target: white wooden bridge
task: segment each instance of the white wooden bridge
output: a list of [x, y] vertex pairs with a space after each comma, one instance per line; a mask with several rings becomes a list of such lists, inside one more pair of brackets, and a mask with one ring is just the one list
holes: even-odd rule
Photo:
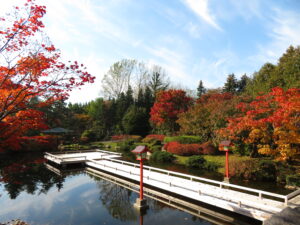
[[[300, 190], [295, 191], [287, 195], [282, 195], [264, 191], [226, 183], [204, 178], [184, 174], [147, 166], [144, 166], [144, 184], [169, 192], [174, 193], [183, 197], [192, 199], [240, 214], [263, 221], [267, 219], [274, 214], [278, 213], [288, 206], [293, 207], [300, 206]], [[83, 163], [90, 168], [136, 181], [140, 180], [139, 164], [136, 164], [116, 159], [121, 155], [118, 153], [97, 150], [88, 152], [54, 154], [46, 153], [45, 158], [50, 161], [62, 165], [74, 163]]]

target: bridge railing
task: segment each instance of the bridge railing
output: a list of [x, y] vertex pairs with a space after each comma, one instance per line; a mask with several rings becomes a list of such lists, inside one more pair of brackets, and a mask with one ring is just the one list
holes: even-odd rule
[[45, 155], [51, 158], [53, 158], [58, 161], [61, 162], [66, 162], [70, 160], [68, 159], [77, 159], [81, 160], [80, 159], [85, 161], [87, 160], [87, 156], [69, 156], [62, 158], [57, 155], [56, 155], [46, 152]]
[[[288, 199], [291, 199], [287, 195], [283, 195], [269, 192], [251, 188], [249, 188], [241, 186], [213, 180], [194, 176], [162, 169], [156, 168], [154, 167], [144, 166], [144, 169], [149, 171], [149, 172], [153, 171], [165, 174], [169, 176], [173, 176], [182, 178], [188, 180], [193, 181], [197, 181], [201, 183], [208, 184], [216, 186], [220, 188], [229, 187], [235, 190], [248, 193], [254, 195], [256, 195], [259, 199], [266, 198], [271, 199], [275, 198], [280, 199], [287, 205], [288, 203]], [[114, 162], [120, 163], [123, 165], [127, 165], [135, 167], [139, 167], [139, 164], [113, 159], [106, 159], [106, 160]]]
[[[282, 209], [272, 205], [261, 202], [250, 200], [245, 199], [240, 196], [230, 195], [216, 192], [216, 190], [210, 189], [204, 189], [200, 190], [198, 186], [194, 185], [190, 185], [186, 183], [184, 184], [176, 182], [172, 182], [167, 179], [157, 178], [157, 176], [152, 176], [144, 172], [144, 178], [149, 181], [152, 180], [162, 184], [167, 185], [171, 187], [177, 187], [183, 190], [187, 190], [191, 193], [196, 193], [200, 195], [204, 195], [213, 197], [219, 199], [225, 200], [236, 204], [240, 207], [243, 205], [253, 207], [257, 209], [270, 211], [274, 213], [274, 212], [278, 212], [282, 210]], [[115, 164], [106, 165], [105, 161], [100, 161], [90, 160], [87, 162], [91, 162], [99, 165], [105, 168], [113, 170], [117, 173], [118, 171], [126, 173], [132, 175], [137, 176], [137, 180], [139, 180], [139, 172], [134, 172], [125, 168], [123, 168]], [[131, 166], [138, 168], [140, 166], [136, 164], [120, 161], [125, 163], [122, 164], [128, 164]], [[110, 159], [108, 161], [116, 161]], [[165, 172], [166, 176], [168, 176]], [[156, 169], [150, 171], [156, 170], [157, 168]], [[195, 180], [192, 181], [195, 182]], [[167, 170], [162, 170], [165, 171]], [[185, 193], [187, 192], [182, 192]]]
[[93, 149], [95, 150], [82, 150], [66, 151], [57, 151], [50, 153], [46, 152], [45, 154], [57, 155], [66, 154], [82, 153], [86, 153], [99, 152], [110, 154], [120, 155], [121, 157], [122, 153], [120, 153], [108, 151], [97, 149]]

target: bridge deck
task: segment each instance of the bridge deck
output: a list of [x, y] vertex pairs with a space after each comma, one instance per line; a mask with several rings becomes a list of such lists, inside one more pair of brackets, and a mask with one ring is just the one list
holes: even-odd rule
[[93, 151], [84, 151], [80, 152], [78, 151], [70, 152], [72, 151], [66, 152], [61, 152], [54, 154], [46, 153], [45, 156], [46, 159], [61, 165], [66, 164], [83, 163], [91, 159], [99, 159], [112, 158], [116, 158], [120, 157], [121, 153], [116, 153], [100, 150], [95, 150]]
[[[151, 186], [189, 198], [196, 200], [247, 216], [263, 221], [271, 216], [279, 212], [287, 206], [290, 196], [294, 197], [298, 195], [292, 195], [290, 194], [286, 196], [240, 186], [193, 176], [180, 173], [173, 172], [152, 167], [144, 166], [144, 183]], [[133, 180], [139, 181], [140, 171], [139, 165], [119, 160], [112, 159], [118, 155], [109, 155], [105, 152], [97, 152], [97, 154], [87, 154], [83, 155], [79, 153], [74, 156], [70, 154], [61, 156], [62, 160], [61, 162], [54, 157], [48, 154], [44, 157], [59, 164], [68, 163], [76, 161], [79, 162], [84, 161], [88, 167], [90, 167]]]

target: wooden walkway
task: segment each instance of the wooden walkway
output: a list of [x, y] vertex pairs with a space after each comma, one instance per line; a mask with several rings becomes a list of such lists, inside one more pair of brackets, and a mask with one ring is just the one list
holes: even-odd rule
[[[277, 213], [289, 205], [294, 206], [300, 205], [297, 199], [300, 194], [300, 190], [294, 192], [288, 195], [282, 195], [249, 188], [194, 176], [173, 172], [152, 167], [144, 166], [144, 184], [180, 195], [184, 197], [189, 198], [224, 209], [263, 221], [272, 215]], [[45, 158], [58, 164], [79, 163], [85, 163], [87, 167], [113, 174], [139, 182], [139, 165], [115, 159], [118, 155], [103, 151], [98, 151], [93, 154], [89, 153], [78, 153], [53, 155], [48, 153], [45, 156]]]

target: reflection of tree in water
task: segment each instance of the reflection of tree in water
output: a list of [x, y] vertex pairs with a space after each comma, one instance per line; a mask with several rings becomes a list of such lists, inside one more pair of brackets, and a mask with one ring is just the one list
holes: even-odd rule
[[122, 221], [135, 221], [137, 217], [135, 209], [133, 208], [133, 204], [131, 201], [132, 191], [105, 180], [98, 180], [98, 186], [100, 190], [100, 199], [109, 212], [113, 217], [118, 219]]
[[[118, 185], [94, 176], [89, 174], [88, 174], [91, 178], [97, 181], [100, 192], [100, 199], [102, 203], [107, 209], [110, 214], [114, 217], [122, 221], [135, 221], [139, 215], [133, 205], [136, 200], [138, 193], [137, 192], [134, 196], [132, 191]], [[156, 212], [160, 212], [163, 208], [170, 207], [158, 201], [154, 200], [150, 198], [147, 198], [147, 203], [151, 211]]]
[[32, 157], [32, 154], [30, 160], [26, 157], [16, 158], [13, 160], [2, 161], [0, 164], [0, 176], [1, 174], [0, 182], [4, 183], [4, 188], [8, 193], [11, 199], [15, 199], [21, 192], [25, 191], [29, 194], [35, 194], [38, 190], [38, 194], [47, 193], [50, 188], [55, 184], [58, 190], [59, 190], [63, 187], [64, 177], [61, 177], [48, 170], [44, 165], [44, 160], [41, 158]]

